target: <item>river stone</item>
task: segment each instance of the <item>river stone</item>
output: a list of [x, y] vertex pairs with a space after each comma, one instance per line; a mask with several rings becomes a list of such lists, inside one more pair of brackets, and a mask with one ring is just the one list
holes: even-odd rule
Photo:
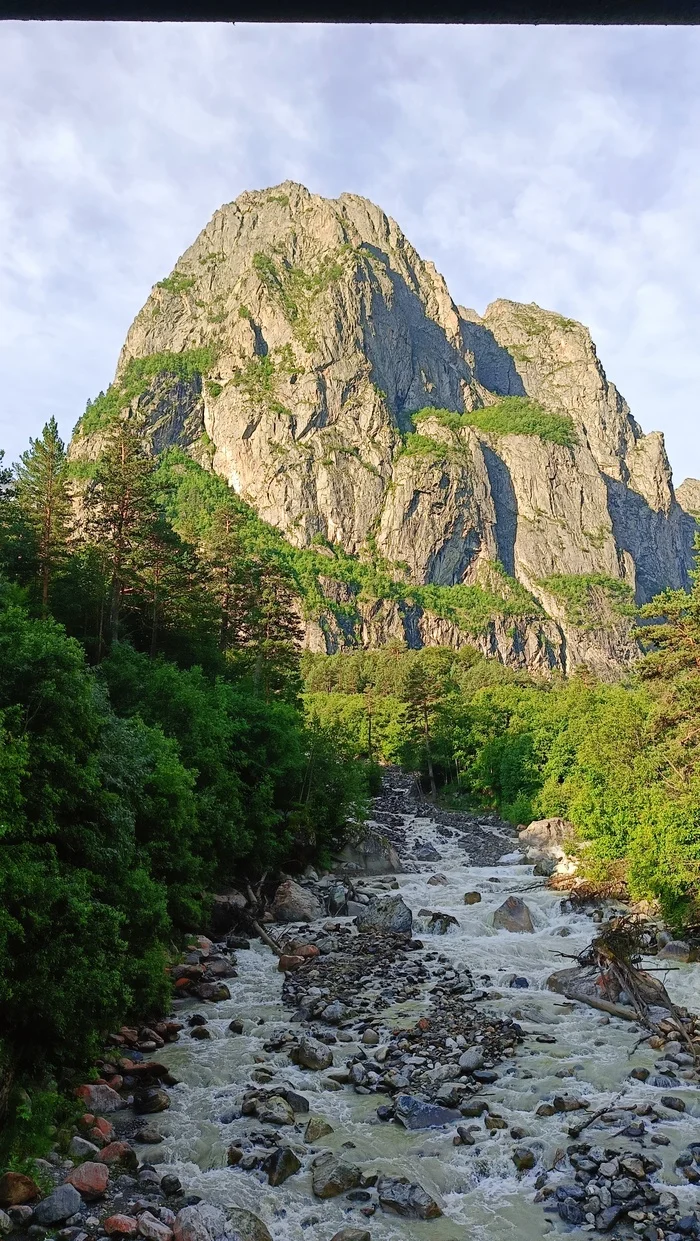
[[449, 882], [446, 876], [442, 874], [434, 874], [427, 880], [428, 886], [445, 886]]
[[331, 1239], [331, 1241], [371, 1241], [371, 1233], [367, 1230], [351, 1227], [340, 1229]]
[[363, 907], [361, 912], [357, 916], [357, 924], [362, 929], [396, 933], [410, 932], [412, 925], [412, 916], [411, 911], [400, 895], [388, 895], [384, 896], [373, 896], [368, 906]]
[[461, 1113], [455, 1110], [426, 1102], [408, 1094], [400, 1094], [394, 1099], [396, 1119], [402, 1123], [406, 1129], [411, 1130], [445, 1126], [461, 1119]]
[[335, 1197], [359, 1186], [361, 1179], [361, 1171], [359, 1167], [344, 1162], [340, 1156], [332, 1152], [326, 1152], [314, 1162], [312, 1169], [312, 1187], [314, 1195], [319, 1198], [324, 1199]]
[[272, 1153], [265, 1162], [265, 1169], [268, 1175], [268, 1183], [272, 1186], [279, 1186], [301, 1168], [301, 1161], [290, 1147], [280, 1146]]
[[27, 1175], [16, 1172], [6, 1172], [0, 1179], [0, 1207], [19, 1206], [32, 1202], [40, 1197], [40, 1190], [34, 1181]]
[[335, 1000], [324, 1008], [320, 1014], [321, 1020], [329, 1024], [337, 1025], [345, 1018], [348, 1012], [348, 1007], [339, 1000]]
[[324, 912], [322, 905], [311, 891], [300, 886], [292, 880], [287, 880], [278, 887], [275, 893], [272, 908], [272, 913], [275, 921], [282, 923], [310, 922], [322, 917]]
[[525, 1171], [534, 1167], [536, 1162], [535, 1154], [529, 1148], [521, 1147], [516, 1147], [512, 1153], [512, 1159], [515, 1166], [518, 1171]]
[[521, 898], [511, 895], [506, 900], [493, 914], [493, 926], [497, 929], [503, 929], [513, 933], [533, 932], [534, 928], [529, 908]]
[[483, 1065], [484, 1061], [484, 1053], [481, 1047], [473, 1046], [463, 1052], [460, 1056], [458, 1063], [460, 1069], [470, 1072], [480, 1069]]
[[229, 1234], [233, 1241], [272, 1241], [272, 1237], [264, 1222], [251, 1212], [243, 1208], [227, 1207], [226, 1211], [230, 1225]]
[[133, 1106], [135, 1111], [140, 1114], [151, 1114], [163, 1111], [169, 1109], [170, 1105], [170, 1098], [165, 1090], [157, 1088], [140, 1090], [135, 1093]]
[[0, 1209], [0, 1236], [6, 1235], [13, 1231], [14, 1228], [13, 1221], [10, 1217], [4, 1210]]
[[409, 1182], [407, 1178], [381, 1176], [376, 1184], [380, 1204], [386, 1210], [405, 1218], [424, 1219], [432, 1219], [441, 1216], [442, 1212], [437, 1203], [419, 1184]]
[[280, 1096], [274, 1095], [268, 1099], [259, 1103], [256, 1110], [258, 1119], [263, 1123], [279, 1126], [294, 1124], [294, 1111], [287, 1101]]
[[173, 1225], [173, 1229], [175, 1241], [216, 1241], [224, 1236], [227, 1230], [227, 1221], [224, 1212], [220, 1209], [203, 1201], [195, 1205], [186, 1206], [177, 1213]]
[[289, 1056], [293, 1062], [302, 1067], [312, 1070], [319, 1071], [329, 1068], [333, 1062], [333, 1053], [327, 1045], [305, 1034], [300, 1040], [298, 1045]]
[[671, 941], [662, 946], [656, 955], [660, 958], [674, 960], [684, 963], [689, 961], [691, 952], [690, 945], [684, 941]]
[[423, 843], [414, 847], [413, 854], [416, 859], [422, 861], [434, 861], [441, 860], [441, 856], [437, 850], [430, 843]]
[[71, 1140], [68, 1149], [68, 1154], [71, 1158], [78, 1159], [87, 1159], [92, 1158], [98, 1155], [100, 1149], [97, 1145], [76, 1134]]
[[473, 905], [481, 902], [482, 898], [480, 893], [476, 891], [471, 891], [464, 894], [464, 905]]
[[311, 1116], [307, 1124], [304, 1136], [305, 1142], [312, 1144], [334, 1131], [332, 1127], [323, 1117], [317, 1116]]
[[66, 1178], [66, 1183], [73, 1185], [87, 1202], [103, 1197], [108, 1187], [109, 1175], [109, 1169], [106, 1164], [87, 1161], [72, 1169]]
[[83, 1103], [87, 1112], [97, 1115], [102, 1115], [111, 1113], [126, 1107], [126, 1101], [109, 1086], [102, 1084], [80, 1086], [76, 1091], [76, 1095]]
[[370, 829], [366, 829], [361, 837], [347, 844], [339, 856], [339, 861], [349, 867], [356, 867], [366, 873], [375, 875], [401, 872], [403, 868], [398, 853], [387, 837]]
[[61, 1223], [79, 1211], [82, 1205], [82, 1199], [77, 1189], [72, 1184], [63, 1184], [55, 1189], [50, 1195], [38, 1203], [34, 1209], [33, 1222], [46, 1228]]
[[277, 1094], [288, 1103], [294, 1113], [309, 1113], [309, 1102], [307, 1098], [296, 1091], [289, 1087], [278, 1087]]

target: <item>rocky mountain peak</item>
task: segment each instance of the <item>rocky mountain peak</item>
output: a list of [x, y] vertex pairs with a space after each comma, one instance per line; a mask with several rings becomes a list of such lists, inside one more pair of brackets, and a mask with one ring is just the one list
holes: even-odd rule
[[[664, 586], [686, 583], [695, 522], [676, 500], [661, 434], [643, 434], [615, 386], [607, 380], [587, 327], [554, 312], [499, 299], [480, 314], [455, 304], [435, 264], [421, 258], [393, 220], [374, 204], [352, 193], [328, 200], [289, 180], [270, 189], [246, 192], [218, 210], [169, 275], [155, 286], [126, 336], [109, 402], [86, 412], [73, 448], [73, 455], [94, 456], [106, 422], [121, 408], [147, 410], [154, 450], [178, 442], [205, 468], [218, 472], [254, 509], [299, 548], [325, 544], [327, 615], [308, 618], [309, 642], [324, 649], [399, 636], [411, 643], [476, 641], [503, 659], [532, 667], [571, 666], [583, 660], [605, 670], [633, 656], [618, 587], [643, 602]], [[332, 577], [334, 547], [363, 564], [380, 564], [397, 585], [392, 598], [370, 600]], [[477, 632], [465, 618], [465, 586], [504, 603]], [[584, 619], [571, 600], [585, 598], [590, 606]]]

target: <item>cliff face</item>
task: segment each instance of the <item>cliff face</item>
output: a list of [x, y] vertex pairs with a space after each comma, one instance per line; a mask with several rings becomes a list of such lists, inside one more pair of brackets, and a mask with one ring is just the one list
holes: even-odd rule
[[[377, 206], [352, 194], [328, 201], [292, 182], [270, 190], [245, 194], [219, 210], [136, 316], [120, 356], [114, 388], [132, 409], [146, 409], [155, 450], [176, 442], [217, 473], [298, 548], [325, 541], [330, 544], [328, 596], [333, 597], [332, 547], [389, 565], [393, 575], [415, 585], [483, 585], [496, 561], [533, 596], [519, 617], [495, 614], [476, 634], [420, 603], [353, 600], [355, 621], [343, 626], [336, 610], [308, 621], [308, 642], [319, 650], [402, 635], [411, 644], [469, 641], [511, 663], [541, 669], [589, 663], [605, 674], [634, 656], [624, 611], [615, 605], [615, 584], [624, 583], [641, 603], [664, 586], [686, 584], [695, 522], [676, 502], [661, 434], [643, 435], [615, 387], [607, 381], [586, 328], [535, 306], [496, 301], [481, 316], [453, 303], [443, 279]], [[169, 353], [201, 360], [200, 369], [175, 377], [167, 367], [133, 395], [134, 360]], [[104, 427], [99, 416], [86, 417], [72, 451], [82, 457], [96, 455]], [[571, 608], [583, 590], [591, 607], [585, 617]], [[411, 416], [427, 407], [439, 412], [423, 414], [414, 429]]]

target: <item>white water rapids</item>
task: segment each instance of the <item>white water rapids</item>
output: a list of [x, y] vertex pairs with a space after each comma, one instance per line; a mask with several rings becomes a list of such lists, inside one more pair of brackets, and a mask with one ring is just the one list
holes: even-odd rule
[[[430, 819], [404, 815], [409, 853], [415, 839], [433, 842], [442, 860], [420, 864], [420, 872], [397, 876], [402, 896], [414, 913], [414, 933], [425, 945], [421, 956], [431, 952], [472, 971], [475, 985], [500, 996], [478, 1002], [483, 1012], [515, 1017], [525, 1032], [524, 1043], [498, 1067], [499, 1081], [480, 1092], [494, 1110], [528, 1136], [515, 1142], [506, 1128], [491, 1134], [482, 1129], [475, 1146], [453, 1146], [454, 1129], [406, 1131], [400, 1124], [379, 1122], [375, 1109], [388, 1098], [383, 1094], [358, 1095], [349, 1085], [335, 1092], [321, 1088], [323, 1075], [292, 1066], [284, 1052], [265, 1053], [263, 1043], [290, 1028], [291, 1011], [280, 1002], [283, 980], [273, 954], [259, 942], [238, 954], [238, 977], [229, 981], [231, 1000], [205, 1008], [212, 1040], [195, 1042], [186, 1035], [157, 1054], [181, 1083], [171, 1090], [171, 1110], [150, 1119], [166, 1137], [160, 1147], [139, 1147], [140, 1160], [158, 1160], [158, 1172], [176, 1171], [186, 1191], [218, 1205], [245, 1207], [263, 1219], [276, 1241], [328, 1240], [342, 1226], [367, 1227], [376, 1241], [410, 1237], [449, 1241], [535, 1241], [551, 1230], [567, 1230], [533, 1202], [535, 1178], [571, 1143], [565, 1127], [586, 1114], [534, 1116], [537, 1105], [559, 1092], [587, 1099], [593, 1112], [622, 1092], [620, 1103], [658, 1103], [663, 1091], [628, 1077], [631, 1067], [652, 1067], [661, 1054], [643, 1046], [629, 1055], [643, 1031], [544, 989], [549, 974], [572, 964], [559, 954], [576, 954], [590, 942], [595, 926], [586, 914], [561, 913], [562, 894], [549, 891], [526, 865], [470, 866], [456, 836], [445, 840]], [[309, 1098], [311, 1114], [323, 1116], [334, 1129], [313, 1148], [336, 1150], [352, 1142], [346, 1158], [369, 1172], [382, 1172], [419, 1182], [440, 1203], [445, 1215], [434, 1221], [405, 1221], [378, 1210], [369, 1220], [360, 1213], [361, 1202], [349, 1203], [344, 1196], [321, 1202], [312, 1196], [308, 1157], [301, 1171], [279, 1187], [270, 1187], [264, 1174], [227, 1167], [227, 1147], [257, 1126], [249, 1117], [229, 1121], [257, 1064], [276, 1070], [274, 1081], [291, 1085]], [[660, 1177], [689, 1209], [697, 1205], [698, 1192], [673, 1170], [674, 1156], [691, 1141], [700, 1139], [700, 1096], [697, 1086], [684, 1082], [672, 1092], [685, 1100], [687, 1111], [653, 1127], [670, 1138], [669, 1147], [646, 1147], [665, 1160]], [[700, 1008], [700, 965], [679, 965], [662, 976], [673, 999], [695, 1012]], [[511, 894], [521, 894], [532, 912], [534, 934], [493, 930], [492, 912]], [[423, 907], [451, 913], [460, 923], [446, 935], [430, 935], [415, 914]], [[524, 1175], [516, 1173], [511, 1157], [514, 1146], [529, 1146], [537, 1155], [537, 1167]], [[407, 1027], [431, 1010], [427, 989], [424, 1002], [402, 1008]], [[290, 1143], [302, 1148], [306, 1116], [297, 1116], [298, 1126], [281, 1131]], [[334, 1043], [334, 1067], [342, 1068], [357, 1044]], [[515, 974], [528, 978], [528, 990], [510, 988], [504, 980]], [[234, 1016], [244, 1021], [244, 1035], [232, 1036], [226, 1028]], [[608, 1134], [592, 1127], [584, 1136], [605, 1146]], [[482, 893], [481, 903], [464, 906], [464, 894], [472, 889]], [[447, 886], [428, 886], [427, 879], [437, 871], [448, 878]], [[389, 1011], [387, 1026], [402, 1024], [396, 1011]], [[556, 1043], [537, 1043], [537, 1035], [555, 1035]], [[446, 965], [433, 959], [430, 970]]]

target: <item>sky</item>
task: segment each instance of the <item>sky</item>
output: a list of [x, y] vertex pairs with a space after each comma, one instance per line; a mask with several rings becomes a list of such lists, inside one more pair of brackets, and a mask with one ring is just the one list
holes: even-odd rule
[[420, 253], [443, 272], [454, 301], [481, 311], [496, 297], [536, 303], [589, 325], [608, 376], [618, 386], [644, 430], [663, 430], [676, 481], [700, 474], [700, 429], [696, 376], [700, 318], [700, 28], [354, 26], [7, 22], [0, 24], [0, 445], [11, 463], [53, 413], [67, 439], [85, 404], [110, 382], [127, 329], [156, 281], [168, 273], [216, 209], [246, 189], [261, 189], [291, 178], [328, 197], [347, 191], [366, 195], [393, 216]]

